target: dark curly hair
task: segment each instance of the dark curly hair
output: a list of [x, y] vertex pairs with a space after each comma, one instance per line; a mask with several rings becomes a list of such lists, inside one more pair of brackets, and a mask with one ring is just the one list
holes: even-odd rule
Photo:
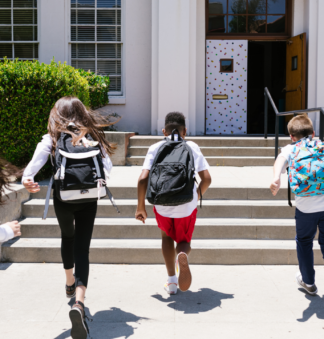
[[5, 201], [4, 197], [8, 197], [6, 193], [6, 189], [8, 191], [13, 191], [13, 190], [10, 186], [10, 185], [15, 178], [23, 176], [22, 175], [24, 170], [20, 170], [16, 167], [11, 164], [0, 158], [0, 206], [4, 204], [6, 202]]
[[166, 133], [171, 134], [174, 129], [179, 129], [177, 130], [181, 133], [182, 132], [185, 127], [186, 129], [185, 117], [182, 113], [178, 112], [171, 112], [167, 114], [165, 118], [165, 129]]

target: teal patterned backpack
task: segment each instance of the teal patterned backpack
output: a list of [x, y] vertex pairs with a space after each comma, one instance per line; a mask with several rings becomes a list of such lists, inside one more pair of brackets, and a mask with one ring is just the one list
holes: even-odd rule
[[[318, 140], [312, 140], [311, 135], [310, 137], [304, 138], [295, 143], [292, 151], [291, 160], [289, 164], [288, 175], [288, 180], [291, 190], [295, 195], [303, 197], [314, 196], [324, 194], [324, 145], [322, 141]], [[291, 206], [290, 199], [289, 200], [290, 207]]]

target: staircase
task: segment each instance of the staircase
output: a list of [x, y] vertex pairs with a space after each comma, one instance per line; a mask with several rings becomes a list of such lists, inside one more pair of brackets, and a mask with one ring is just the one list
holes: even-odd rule
[[[200, 147], [203, 154], [206, 158], [210, 166], [272, 166], [273, 164], [275, 151], [274, 148], [275, 142], [274, 138], [265, 139], [261, 137], [186, 137], [186, 140], [190, 140], [196, 142]], [[154, 136], [135, 136], [130, 139], [130, 146], [128, 150], [127, 164], [141, 166], [143, 164], [148, 148], [153, 144], [163, 139], [162, 137]], [[281, 147], [286, 145], [290, 142], [289, 138], [285, 137], [279, 139], [279, 146]]]
[[[193, 137], [189, 139], [198, 143], [210, 164], [213, 181], [212, 186], [205, 195], [202, 209], [198, 208], [198, 217], [192, 243], [193, 250], [190, 256], [190, 262], [194, 264], [297, 264], [295, 240], [294, 209], [289, 207], [287, 201], [287, 188], [282, 189], [277, 197], [273, 198], [268, 187], [271, 180], [272, 167], [259, 167], [272, 165], [274, 160], [274, 140], [265, 140], [261, 138], [233, 138]], [[152, 205], [147, 205], [148, 218], [145, 224], [135, 221], [134, 216], [136, 207], [137, 181], [141, 168], [136, 166], [114, 167], [110, 187], [121, 212], [118, 216], [108, 199], [99, 201], [90, 253], [91, 263], [113, 264], [162, 264], [160, 232], [156, 224]], [[22, 237], [3, 244], [2, 249], [3, 258], [11, 262], [61, 262], [60, 249], [60, 232], [51, 201], [47, 221], [40, 219], [43, 212], [47, 187], [43, 186], [39, 193], [23, 205]], [[161, 137], [141, 137], [135, 136], [130, 141], [128, 164], [141, 165], [148, 147]], [[323, 263], [318, 245], [314, 243], [315, 255], [315, 263]], [[280, 141], [282, 146], [290, 142], [287, 138]], [[286, 176], [282, 181], [282, 186], [287, 187]], [[249, 167], [230, 167], [232, 166], [251, 166]]]

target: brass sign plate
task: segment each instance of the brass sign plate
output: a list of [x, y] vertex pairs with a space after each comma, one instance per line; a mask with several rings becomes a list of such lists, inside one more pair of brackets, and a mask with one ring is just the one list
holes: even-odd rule
[[213, 94], [213, 100], [224, 100], [228, 99], [228, 95], [224, 94]]

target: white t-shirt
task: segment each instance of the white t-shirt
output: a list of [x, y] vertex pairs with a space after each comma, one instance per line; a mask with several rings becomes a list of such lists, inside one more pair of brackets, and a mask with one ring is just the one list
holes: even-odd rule
[[[193, 200], [190, 202], [182, 205], [174, 206], [166, 206], [156, 205], [155, 207], [158, 213], [164, 217], [175, 218], [181, 218], [185, 217], [190, 216], [197, 206], [198, 197], [196, 184], [194, 185], [193, 194]], [[191, 141], [187, 141], [187, 145], [191, 147], [194, 159], [196, 173], [209, 169], [209, 165], [200, 150], [199, 146], [195, 143]], [[164, 140], [152, 145], [149, 149], [144, 162], [142, 170], [151, 170], [153, 162], [158, 150], [162, 144], [167, 141]]]
[[[320, 195], [306, 197], [302, 197], [295, 195], [295, 204], [297, 209], [304, 213], [311, 213], [320, 212], [324, 211], [324, 194]], [[289, 165], [294, 145], [287, 145], [281, 149], [281, 154], [280, 152], [279, 156], [283, 157], [287, 160]]]

